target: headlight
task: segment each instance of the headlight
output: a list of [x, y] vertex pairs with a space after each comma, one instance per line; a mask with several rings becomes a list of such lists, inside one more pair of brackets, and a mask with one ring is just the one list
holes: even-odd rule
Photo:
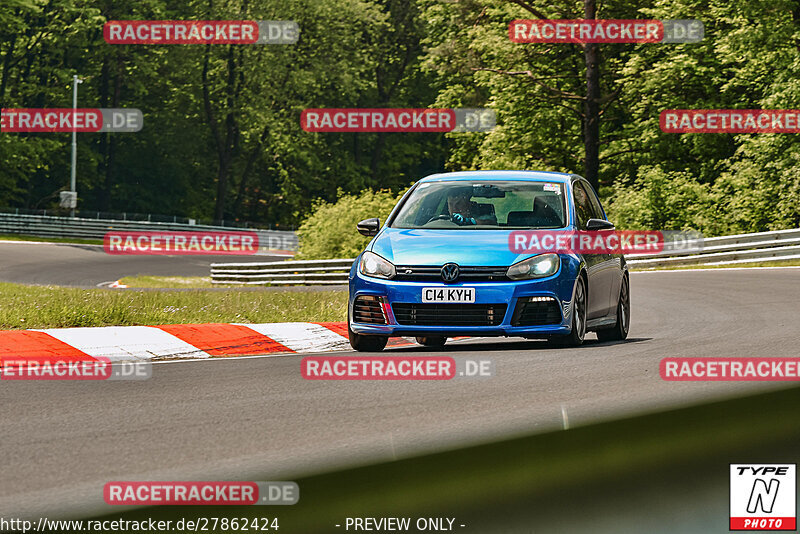
[[541, 278], [553, 275], [560, 269], [560, 257], [556, 254], [541, 254], [519, 262], [508, 268], [507, 275], [511, 280], [517, 280]]
[[361, 257], [359, 265], [359, 273], [366, 276], [390, 279], [394, 277], [396, 272], [395, 267], [392, 263], [377, 254], [367, 251]]

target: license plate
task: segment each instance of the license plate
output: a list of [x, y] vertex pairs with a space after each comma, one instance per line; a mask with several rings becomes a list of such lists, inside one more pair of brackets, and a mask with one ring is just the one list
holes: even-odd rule
[[427, 287], [422, 289], [422, 303], [475, 303], [476, 292], [475, 288], [463, 287]]

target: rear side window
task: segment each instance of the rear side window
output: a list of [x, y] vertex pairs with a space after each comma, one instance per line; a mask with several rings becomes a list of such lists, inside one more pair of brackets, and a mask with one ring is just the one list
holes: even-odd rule
[[606, 219], [598, 197], [596, 193], [593, 188], [589, 185], [581, 182], [580, 184], [586, 191], [592, 206], [593, 218], [600, 219]]
[[589, 219], [595, 218], [594, 209], [589, 195], [580, 182], [575, 182], [573, 186], [573, 194], [575, 201], [575, 206], [578, 222], [580, 228], [586, 228], [586, 224]]

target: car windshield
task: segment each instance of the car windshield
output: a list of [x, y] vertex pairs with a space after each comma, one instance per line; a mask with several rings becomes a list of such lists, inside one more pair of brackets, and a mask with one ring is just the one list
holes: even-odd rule
[[551, 182], [516, 181], [482, 181], [476, 182], [454, 181], [426, 182], [416, 187], [399, 211], [390, 226], [394, 228], [411, 229], [498, 229], [563, 228], [566, 224], [563, 184]]

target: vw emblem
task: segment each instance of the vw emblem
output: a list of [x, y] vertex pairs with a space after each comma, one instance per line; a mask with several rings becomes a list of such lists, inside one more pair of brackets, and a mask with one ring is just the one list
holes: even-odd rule
[[441, 276], [444, 282], [455, 282], [459, 278], [460, 270], [458, 265], [454, 263], [446, 263], [441, 269]]

